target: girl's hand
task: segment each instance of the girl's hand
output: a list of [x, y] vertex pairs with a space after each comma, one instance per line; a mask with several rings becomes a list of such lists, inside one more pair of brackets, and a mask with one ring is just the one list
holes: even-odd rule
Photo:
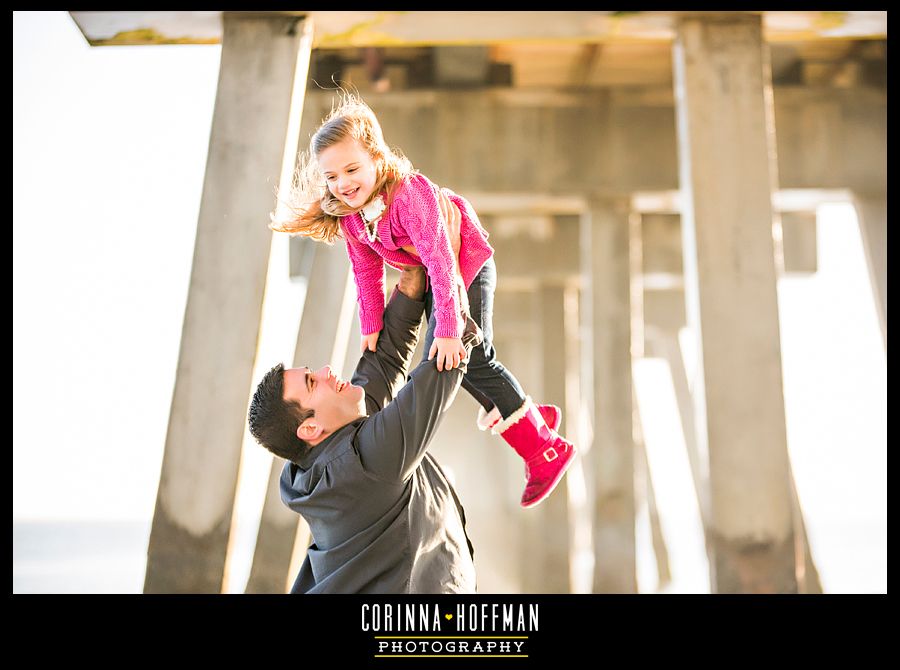
[[367, 348], [374, 353], [376, 351], [376, 347], [377, 341], [379, 337], [380, 331], [377, 331], [368, 335], [363, 335], [361, 339], [361, 352], [365, 352]]
[[437, 370], [442, 371], [445, 369], [451, 369], [459, 367], [461, 361], [466, 358], [466, 351], [460, 338], [442, 337], [435, 337], [429, 353], [428, 360], [431, 360], [437, 353]]

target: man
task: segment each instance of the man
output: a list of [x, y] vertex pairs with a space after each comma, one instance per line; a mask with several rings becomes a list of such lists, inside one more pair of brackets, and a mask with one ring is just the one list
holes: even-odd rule
[[[438, 370], [436, 361], [424, 359], [405, 380], [417, 341], [419, 325], [424, 308], [425, 274], [423, 268], [406, 268], [385, 309], [383, 329], [374, 352], [365, 349], [350, 384], [337, 378], [328, 365], [315, 371], [304, 368], [285, 370], [278, 364], [261, 380], [249, 408], [250, 433], [265, 447], [286, 460], [280, 483], [283, 503], [306, 518], [314, 538], [291, 593], [471, 593], [475, 591], [473, 551], [465, 530], [465, 512], [444, 472], [426, 449], [444, 414], [456, 396], [469, 356], [456, 367]], [[462, 340], [468, 354], [481, 340], [481, 331], [468, 317]]]

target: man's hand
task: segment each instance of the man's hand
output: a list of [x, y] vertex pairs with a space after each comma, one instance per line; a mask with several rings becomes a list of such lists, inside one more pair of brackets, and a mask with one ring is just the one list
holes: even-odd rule
[[459, 263], [460, 241], [460, 230], [461, 214], [456, 204], [451, 201], [445, 193], [441, 190], [439, 200], [441, 210], [446, 226], [448, 236], [452, 248], [456, 275], [455, 282], [460, 304], [461, 312], [466, 315], [470, 315], [470, 308], [466, 289], [461, 274]]
[[442, 371], [445, 369], [451, 369], [459, 367], [461, 360], [466, 359], [466, 350], [460, 338], [436, 337], [430, 349], [428, 359], [431, 360], [437, 353], [437, 370]]
[[426, 277], [425, 268], [421, 266], [404, 266], [397, 286], [399, 291], [409, 298], [416, 301], [421, 301], [424, 295], [426, 283]]
[[458, 273], [458, 260], [460, 249], [460, 229], [461, 215], [456, 205], [441, 191], [439, 197], [440, 208], [446, 225], [448, 237], [450, 241], [453, 252], [453, 256], [456, 263]]
[[362, 336], [361, 341], [361, 351], [364, 352], [367, 348], [374, 353], [376, 350], [376, 345], [379, 337], [380, 331], [377, 331], [371, 334]]

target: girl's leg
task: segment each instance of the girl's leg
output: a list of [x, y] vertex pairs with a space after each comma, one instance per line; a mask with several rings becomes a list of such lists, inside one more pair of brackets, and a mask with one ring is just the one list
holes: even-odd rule
[[470, 286], [468, 292], [471, 315], [481, 328], [484, 335], [482, 345], [473, 349], [462, 385], [478, 399], [475, 391], [491, 400], [496, 409], [489, 410], [483, 402], [487, 415], [479, 420], [480, 426], [489, 426], [505, 440], [524, 460], [527, 484], [521, 500], [521, 506], [532, 507], [547, 498], [561, 480], [574, 458], [576, 452], [575, 447], [556, 432], [560, 418], [559, 409], [553, 406], [538, 406], [527, 396], [516, 378], [497, 360], [492, 341], [492, 317], [494, 293], [496, 286], [496, 269], [493, 259], [489, 259]]
[[[428, 325], [423, 352], [423, 360], [427, 359], [432, 344], [434, 339], [434, 333], [436, 326], [436, 322], [433, 312], [433, 296], [430, 288], [425, 293], [424, 299], [425, 305], [425, 313]], [[484, 408], [485, 412], [491, 411], [494, 406], [492, 400], [485, 395], [471, 384], [467, 379], [467, 375], [464, 376], [461, 384], [472, 397]]]
[[[495, 406], [504, 419], [521, 407], [526, 397], [518, 380], [497, 359], [492, 340], [492, 320], [493, 300], [496, 283], [496, 267], [493, 259], [489, 259], [473, 281], [467, 292], [471, 317], [481, 328], [483, 335], [482, 344], [473, 348], [467, 366], [467, 371], [460, 385], [489, 413]], [[425, 294], [425, 312], [428, 322], [423, 358], [426, 358], [433, 342], [436, 323], [433, 313], [433, 297], [430, 287]]]
[[[493, 343], [493, 330], [492, 325], [494, 297], [497, 280], [496, 266], [492, 257], [478, 274], [467, 292], [470, 304], [470, 313], [484, 334], [483, 343], [473, 351], [462, 385], [485, 408], [485, 416], [479, 415], [479, 427], [485, 429], [508, 417], [521, 408], [527, 397], [519, 381], [497, 358]], [[561, 422], [561, 409], [554, 405], [538, 405], [538, 410], [550, 428], [557, 431]]]
[[[483, 343], [472, 350], [466, 374], [461, 385], [489, 411], [495, 406], [503, 418], [507, 418], [522, 406], [526, 399], [526, 395], [521, 385], [514, 375], [498, 360], [493, 345], [493, 329], [492, 325], [494, 294], [496, 286], [496, 266], [492, 258], [487, 261], [470, 286], [468, 290], [471, 317], [481, 328], [483, 335]], [[490, 404], [484, 402], [485, 397]]]

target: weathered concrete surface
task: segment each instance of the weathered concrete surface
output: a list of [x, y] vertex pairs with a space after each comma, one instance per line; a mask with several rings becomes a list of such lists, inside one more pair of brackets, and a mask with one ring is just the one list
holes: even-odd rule
[[272, 185], [278, 183], [283, 172], [295, 83], [305, 87], [304, 54], [307, 65], [309, 44], [303, 33], [304, 23], [300, 18], [252, 18], [226, 12], [220, 71], [178, 366], [159, 487], [149, 545], [144, 591], [148, 593], [192, 592], [221, 593], [224, 566], [261, 313], [271, 239], [267, 224], [272, 205]]
[[279, 483], [284, 460], [273, 455], [273, 464], [270, 470], [249, 578], [244, 593], [254, 593], [283, 594], [287, 592], [294, 576], [289, 571], [298, 525], [306, 525], [304, 520], [285, 506], [281, 501]]
[[634, 455], [632, 427], [631, 288], [629, 240], [629, 208], [627, 200], [596, 200], [591, 200], [581, 224], [581, 257], [583, 301], [582, 308], [585, 339], [583, 353], [587, 358], [593, 402], [590, 413], [593, 418], [593, 439], [588, 460], [594, 483], [593, 537], [595, 558], [593, 593], [637, 593], [634, 524]]
[[[581, 93], [565, 89], [512, 89], [492, 88], [469, 91], [416, 90], [385, 93], [368, 99], [381, 121], [388, 145], [400, 147], [419, 169], [435, 182], [463, 194], [490, 193], [520, 194], [523, 198], [536, 196], [630, 195], [637, 191], [677, 190], [679, 186], [674, 93], [667, 87], [610, 87]], [[886, 182], [886, 91], [878, 88], [820, 89], [796, 86], [774, 87], [778, 171], [780, 188], [843, 188], [884, 191]], [[309, 91], [300, 136], [306, 140], [333, 104], [331, 92]], [[837, 160], [822, 159], [836, 154]]]
[[635, 483], [636, 502], [643, 499], [647, 505], [652, 547], [655, 559], [657, 578], [657, 591], [662, 590], [670, 583], [672, 577], [669, 563], [668, 550], [662, 530], [658, 508], [641, 425], [642, 420], [637, 399], [633, 395], [634, 417], [635, 463], [636, 474]]
[[[571, 559], [569, 526], [568, 481], [565, 477], [551, 495], [536, 507], [521, 510], [524, 533], [519, 559], [522, 565], [523, 593], [571, 593], [570, 564]], [[544, 284], [538, 292], [539, 310], [537, 317], [541, 335], [540, 360], [543, 381], [541, 396], [532, 397], [537, 404], [555, 404], [563, 409], [562, 435], [568, 423], [566, 412], [566, 362], [565, 303], [563, 287]], [[534, 393], [526, 388], [526, 393]]]
[[794, 274], [811, 274], [816, 272], [818, 268], [817, 247], [817, 216], [815, 211], [792, 211], [780, 213], [781, 225], [784, 272]]
[[854, 194], [854, 202], [859, 222], [859, 227], [876, 308], [886, 350], [887, 324], [887, 207], [885, 192], [871, 193], [862, 192]]
[[714, 548], [715, 566], [710, 566], [715, 576], [715, 593], [771, 594], [798, 593], [796, 567], [794, 563], [795, 549], [793, 537], [780, 541], [758, 541], [747, 538], [732, 539], [713, 532], [709, 535]]
[[750, 592], [797, 592], [794, 535], [782, 381], [771, 199], [776, 183], [770, 71], [763, 47], [759, 17], [733, 14], [727, 18], [685, 19], [679, 26], [674, 54], [681, 182], [687, 206], [682, 218], [688, 323], [699, 342], [699, 375], [693, 386], [698, 441], [708, 446], [710, 481], [713, 592], [721, 593]]
[[[374, 46], [413, 46], [435, 44], [479, 44], [516, 43], [526, 40], [571, 43], [593, 43], [619, 40], [670, 41], [673, 37], [673, 24], [680, 12], [544, 11], [540, 12], [478, 11], [429, 11], [308, 11], [318, 26], [315, 46], [327, 48]], [[69, 13], [91, 45], [118, 44], [150, 44], [159, 42], [198, 43], [218, 42], [223, 37], [218, 12], [148, 12], [91, 11]], [[835, 37], [836, 31], [847, 37], [887, 36], [887, 12], [870, 12], [764, 11], [767, 40], [794, 40]], [[145, 35], [149, 32], [159, 36], [152, 41]], [[298, 15], [302, 12], [284, 11], [279, 14]]]
[[[706, 455], [699, 453], [694, 424], [693, 404], [683, 358], [679, 344], [677, 329], [669, 329], [657, 322], [645, 325], [646, 341], [645, 355], [664, 359], [670, 367], [684, 439], [690, 463], [693, 482], [704, 530], [707, 535], [705, 543], [710, 560], [714, 560], [712, 553], [712, 547], [708, 532], [711, 526], [710, 517], [709, 484]], [[800, 505], [795, 482], [791, 473], [790, 481], [792, 510], [796, 541], [798, 590], [802, 593], [822, 593], [822, 588], [806, 532], [802, 509]], [[674, 303], [671, 311], [684, 309], [683, 294], [679, 292], [656, 292], [656, 294], [665, 294], [667, 301]]]

